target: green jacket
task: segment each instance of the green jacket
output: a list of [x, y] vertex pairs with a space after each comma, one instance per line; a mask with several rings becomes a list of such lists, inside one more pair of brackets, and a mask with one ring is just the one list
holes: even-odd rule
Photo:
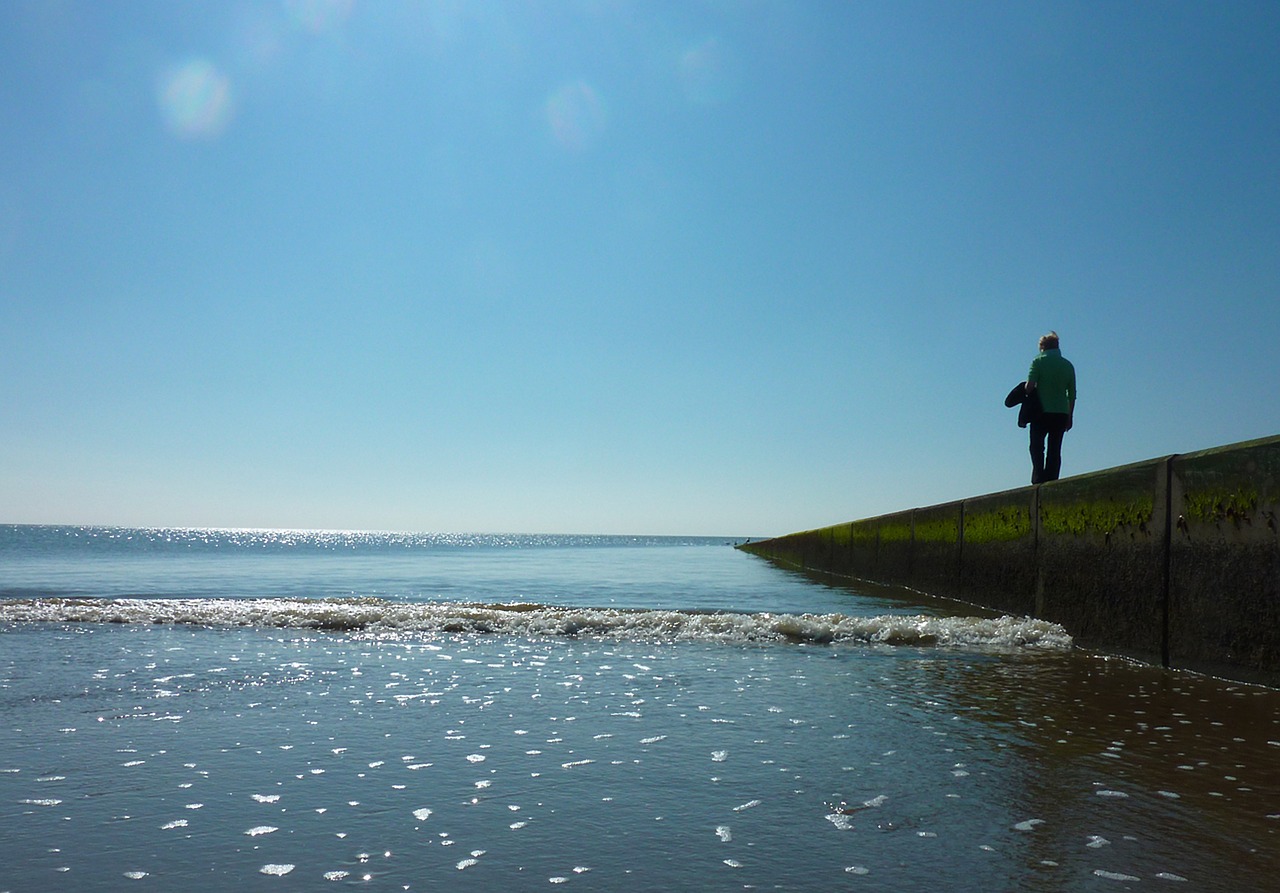
[[1076, 397], [1076, 380], [1074, 366], [1061, 355], [1061, 351], [1055, 348], [1042, 351], [1031, 363], [1026, 382], [1036, 384], [1036, 390], [1043, 412], [1068, 414], [1072, 413]]

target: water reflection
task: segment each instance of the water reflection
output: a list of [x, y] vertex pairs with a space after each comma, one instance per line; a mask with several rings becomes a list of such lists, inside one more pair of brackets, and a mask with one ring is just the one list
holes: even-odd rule
[[988, 731], [981, 738], [1016, 757], [1000, 766], [1001, 773], [1020, 772], [1023, 791], [1016, 806], [1027, 816], [1020, 828], [1028, 863], [1051, 868], [1086, 867], [1100, 877], [1175, 879], [1191, 852], [1200, 883], [1244, 883], [1222, 889], [1252, 889], [1248, 880], [1272, 877], [1280, 866], [1280, 692], [1076, 652], [1072, 654], [1031, 654], [972, 660], [922, 660], [900, 666], [899, 673], [918, 677], [911, 687], [921, 702], [946, 703], [958, 727], [984, 726]]
[[[1065, 878], [1091, 877], [1126, 886], [1152, 880], [1189, 884], [1192, 889], [1238, 890], [1267, 888], [1280, 869], [1280, 691], [1075, 651], [993, 655], [921, 654], [917, 660], [893, 663], [879, 683], [895, 697], [884, 706], [906, 712], [949, 743], [956, 778], [1001, 779], [988, 788], [1009, 799], [1008, 807], [1021, 816], [1001, 839], [979, 844], [988, 853], [1013, 852], [1025, 868], [1018, 890], [1061, 890]], [[816, 572], [786, 571], [831, 590], [943, 614], [985, 614], [983, 609], [897, 587], [881, 586]]]

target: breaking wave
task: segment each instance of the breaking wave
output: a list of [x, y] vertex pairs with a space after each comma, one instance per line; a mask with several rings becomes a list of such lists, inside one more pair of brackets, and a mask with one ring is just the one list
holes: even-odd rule
[[856, 643], [1007, 650], [1025, 649], [1066, 650], [1073, 644], [1070, 636], [1056, 623], [1025, 617], [988, 618], [885, 615], [868, 617], [828, 614], [739, 613], [714, 611], [576, 608], [523, 603], [497, 604], [442, 602], [397, 602], [374, 598], [270, 599], [123, 599], [35, 598], [0, 601], [0, 623], [96, 623], [189, 625], [209, 627], [253, 627], [387, 633], [492, 634], [528, 637], [594, 637], [652, 641], [692, 641], [734, 643], [780, 642], [815, 644]]

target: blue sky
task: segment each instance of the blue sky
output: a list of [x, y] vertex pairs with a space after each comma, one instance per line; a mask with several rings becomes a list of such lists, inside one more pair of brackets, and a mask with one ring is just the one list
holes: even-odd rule
[[1040, 333], [1055, 328], [1080, 377], [1077, 421], [1064, 446], [1064, 475], [1280, 433], [1280, 4], [1242, 2], [531, 2], [339, 0], [102, 3], [8, 0], [0, 15], [0, 522], [766, 536], [1024, 485], [1030, 477], [1025, 437], [1001, 399], [1024, 375]]

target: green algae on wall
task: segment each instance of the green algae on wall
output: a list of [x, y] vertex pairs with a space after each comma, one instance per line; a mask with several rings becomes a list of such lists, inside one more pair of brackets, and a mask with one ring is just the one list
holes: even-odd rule
[[1047, 534], [1069, 534], [1077, 536], [1089, 533], [1108, 535], [1124, 526], [1146, 532], [1154, 514], [1154, 502], [1152, 494], [1148, 493], [1125, 499], [1099, 499], [1075, 501], [1063, 504], [1041, 504], [1039, 511], [1041, 532]]
[[908, 520], [907, 522], [887, 521], [878, 525], [879, 538], [882, 543], [910, 543], [913, 538], [913, 524]]
[[916, 519], [914, 526], [914, 538], [916, 542], [925, 543], [954, 543], [959, 540], [960, 522], [958, 515], [953, 515], [945, 518], [925, 519]]
[[849, 534], [851, 544], [866, 546], [873, 545], [877, 542], [878, 532], [875, 525], [865, 522], [855, 522], [850, 525]]
[[1227, 490], [1223, 488], [1206, 488], [1193, 490], [1185, 494], [1183, 499], [1185, 516], [1193, 521], [1211, 523], [1229, 520], [1250, 523], [1259, 503], [1259, 495], [1255, 487], [1239, 486], [1233, 490]]
[[966, 512], [964, 520], [964, 540], [966, 544], [979, 544], [1017, 541], [1032, 534], [1032, 519], [1030, 509], [1024, 506], [1012, 506], [998, 510], [971, 514]]

